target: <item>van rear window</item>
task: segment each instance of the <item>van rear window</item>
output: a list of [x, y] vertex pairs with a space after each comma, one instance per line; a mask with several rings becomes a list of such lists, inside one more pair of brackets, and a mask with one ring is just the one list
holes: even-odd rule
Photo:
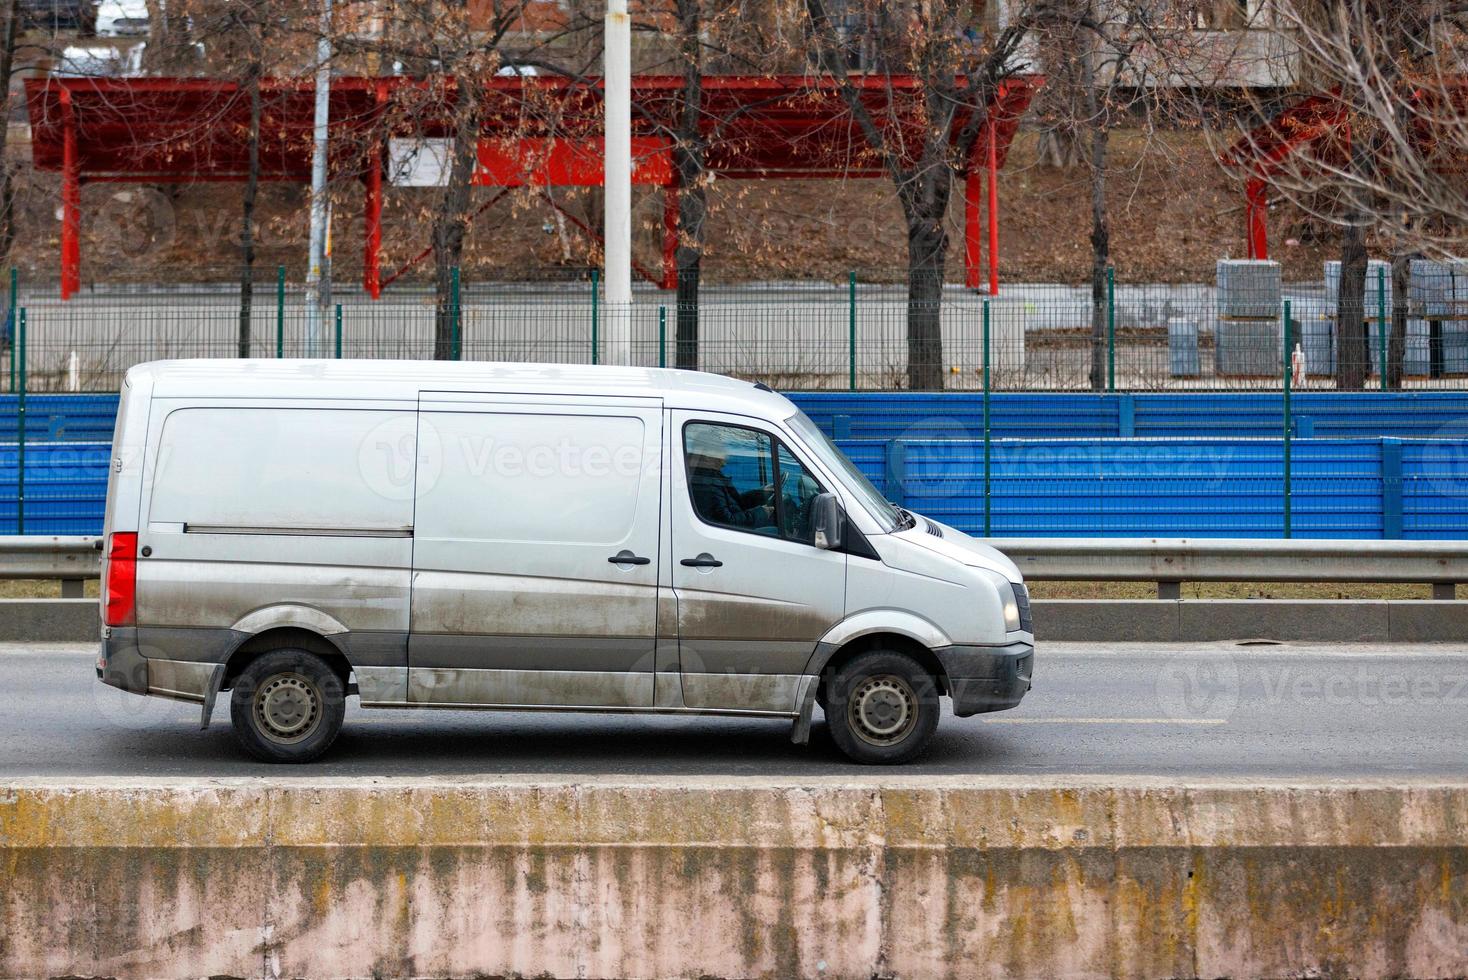
[[246, 408], [180, 408], [167, 415], [159, 444], [149, 514], [151, 522], [241, 528], [299, 528], [395, 530], [411, 527], [416, 427], [414, 412], [334, 409]]

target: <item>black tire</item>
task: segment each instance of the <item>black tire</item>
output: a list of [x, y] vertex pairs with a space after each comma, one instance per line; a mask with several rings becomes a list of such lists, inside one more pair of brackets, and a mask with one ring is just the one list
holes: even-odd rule
[[251, 661], [235, 679], [231, 696], [231, 717], [234, 732], [246, 751], [259, 760], [275, 763], [307, 763], [321, 756], [335, 740], [343, 724], [345, 701], [342, 679], [320, 656], [304, 650], [289, 648], [268, 652]]
[[916, 660], [906, 654], [885, 650], [875, 650], [858, 655], [826, 678], [826, 717], [833, 741], [850, 760], [863, 764], [891, 765], [905, 763], [915, 758], [927, 747], [937, 728], [941, 702], [936, 681]]

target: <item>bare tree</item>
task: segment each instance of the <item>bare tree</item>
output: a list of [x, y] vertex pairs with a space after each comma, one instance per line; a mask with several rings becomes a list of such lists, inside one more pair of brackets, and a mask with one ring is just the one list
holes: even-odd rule
[[[18, 25], [21, 15], [20, 0], [10, 0], [5, 5], [3, 33], [0, 37], [0, 82], [5, 88], [0, 117], [8, 128], [11, 103], [10, 96], [10, 86], [14, 68]], [[14, 183], [14, 167], [6, 157], [8, 140], [0, 139], [0, 262], [8, 256], [16, 237], [14, 207], [15, 202]]]
[[269, 0], [242, 0], [230, 13], [236, 29], [244, 35], [245, 57], [242, 85], [248, 105], [248, 120], [246, 138], [246, 181], [242, 199], [240, 235], [240, 290], [237, 345], [239, 358], [251, 356], [254, 267], [256, 256], [255, 231], [255, 215], [260, 178], [260, 151], [262, 104], [261, 84], [264, 71], [265, 48], [270, 21], [264, 12]]
[[[507, 107], [492, 105], [491, 81], [502, 68], [521, 63], [522, 52], [507, 47], [512, 35], [520, 36], [530, 0], [497, 0], [472, 4], [464, 0], [402, 0], [389, 4], [392, 28], [367, 41], [357, 40], [344, 44], [345, 51], [370, 50], [375, 58], [400, 65], [404, 73], [420, 81], [418, 87], [398, 87], [387, 125], [395, 132], [419, 133], [442, 132], [447, 139], [441, 190], [428, 215], [433, 252], [435, 297], [434, 358], [447, 359], [453, 356], [454, 332], [461, 313], [455, 304], [454, 277], [462, 262], [467, 230], [473, 217], [473, 183], [479, 160], [479, 144], [495, 112], [505, 113]], [[516, 108], [526, 110], [524, 100]]]
[[238, 357], [251, 357], [255, 262], [257, 257], [257, 211], [261, 181], [262, 117], [265, 110], [262, 88], [268, 72], [278, 75], [294, 68], [293, 49], [306, 38], [304, 32], [291, 31], [292, 14], [299, 12], [282, 0], [173, 0], [155, 5], [159, 16], [169, 18], [166, 24], [151, 24], [152, 31], [191, 48], [193, 38], [207, 38], [209, 43], [194, 52], [204, 60], [203, 70], [215, 78], [237, 80], [233, 89], [222, 89], [199, 114], [196, 130], [174, 138], [185, 144], [194, 139], [224, 140], [244, 148], [244, 175], [239, 224], [239, 300], [236, 345]]
[[[1468, 247], [1468, 57], [1468, 7], [1458, 0], [1277, 0], [1276, 19], [1297, 39], [1302, 86], [1323, 101], [1308, 120], [1258, 104], [1254, 110], [1271, 121], [1247, 136], [1235, 156], [1263, 158], [1274, 151], [1266, 178], [1273, 194], [1342, 229], [1341, 275], [1338, 299], [1338, 387], [1362, 388], [1372, 368], [1366, 321], [1376, 312], [1365, 309], [1368, 234], [1392, 252], [1394, 282], [1405, 283], [1407, 257], [1416, 253], [1444, 255]], [[1400, 384], [1407, 314], [1405, 289], [1396, 290], [1393, 338], [1388, 347], [1388, 383]]]
[[1200, 56], [1196, 4], [1190, 0], [1055, 0], [1046, 19], [1033, 28], [1034, 47], [1048, 68], [1038, 107], [1041, 120], [1040, 161], [1047, 166], [1083, 166], [1089, 183], [1092, 309], [1089, 382], [1097, 390], [1107, 385], [1107, 278], [1112, 264], [1108, 185], [1112, 172], [1110, 143], [1113, 132], [1124, 127], [1148, 139], [1159, 125], [1167, 124], [1166, 111], [1175, 92], [1197, 92], [1214, 80], [1198, 76], [1198, 67], [1209, 60]]
[[[941, 333], [941, 306], [949, 238], [945, 222], [956, 176], [966, 167], [1003, 81], [1021, 69], [1015, 55], [1029, 28], [1042, 14], [1028, 4], [1001, 29], [985, 31], [984, 5], [965, 0], [918, 0], [894, 3], [877, 0], [847, 0], [844, 17], [834, 16], [830, 0], [805, 0], [811, 53], [826, 83], [833, 85], [867, 144], [893, 183], [907, 224], [908, 262], [907, 289], [908, 386], [916, 390], [942, 389], [944, 382]], [[916, 78], [916, 92], [898, 92], [890, 78], [894, 71]], [[864, 74], [886, 83], [873, 99], [871, 88], [860, 83]], [[852, 50], [873, 52], [872, 64], [852, 64]], [[916, 124], [904, 125], [904, 114]]]
[[675, 365], [682, 369], [696, 369], [698, 365], [699, 300], [705, 225], [708, 214], [706, 158], [708, 142], [703, 119], [703, 73], [704, 69], [702, 0], [675, 0], [679, 48], [684, 84], [678, 103], [672, 157], [677, 179], [678, 209], [677, 222], [678, 242], [675, 250], [676, 288]]
[[704, 77], [711, 70], [734, 68], [745, 74], [769, 74], [777, 67], [781, 54], [764, 29], [765, 4], [719, 2], [715, 0], [672, 0], [670, 25], [655, 7], [648, 28], [658, 31], [671, 25], [677, 65], [684, 81], [671, 106], [669, 132], [677, 198], [677, 242], [674, 253], [676, 276], [675, 366], [695, 370], [699, 361], [699, 309], [706, 226], [710, 215], [708, 188], [713, 175], [708, 168], [708, 150], [737, 116], [758, 108], [759, 100], [735, 107], [710, 105], [704, 96]]
[[1037, 156], [1042, 166], [1065, 170], [1081, 166], [1085, 159], [1083, 126], [1088, 116], [1084, 103], [1094, 70], [1094, 57], [1077, 57], [1077, 52], [1090, 47], [1090, 38], [1080, 22], [1089, 5], [1088, 0], [1058, 0], [1063, 14], [1035, 39], [1036, 58], [1046, 80], [1035, 99], [1034, 116], [1038, 127]]

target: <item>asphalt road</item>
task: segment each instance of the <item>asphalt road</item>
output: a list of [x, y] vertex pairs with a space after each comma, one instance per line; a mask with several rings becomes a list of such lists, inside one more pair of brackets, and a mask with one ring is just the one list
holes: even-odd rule
[[[1444, 645], [1422, 647], [1043, 644], [1038, 652], [1033, 690], [1017, 710], [962, 720], [945, 714], [930, 752], [903, 772], [999, 774], [1140, 774], [1157, 776], [1364, 777], [1468, 775], [1468, 649]], [[0, 778], [25, 776], [456, 775], [479, 774], [855, 774], [837, 753], [819, 717], [808, 748], [790, 744], [787, 723], [759, 720], [551, 713], [363, 710], [349, 701], [346, 728], [326, 758], [303, 771], [267, 766], [246, 760], [230, 732], [227, 702], [221, 699], [209, 731], [198, 730], [198, 707], [126, 694], [95, 681], [92, 648], [74, 645], [0, 646]]]

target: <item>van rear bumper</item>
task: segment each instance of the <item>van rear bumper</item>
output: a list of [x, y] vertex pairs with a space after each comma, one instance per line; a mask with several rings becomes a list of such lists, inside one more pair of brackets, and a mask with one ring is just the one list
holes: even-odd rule
[[956, 645], [940, 648], [934, 651], [944, 668], [955, 715], [961, 717], [1011, 708], [1019, 704], [1031, 685], [1034, 650], [1033, 642], [1019, 641], [998, 646]]
[[140, 652], [137, 629], [133, 627], [110, 627], [103, 630], [97, 665], [97, 677], [106, 684], [132, 693], [145, 694], [149, 692], [149, 661]]

